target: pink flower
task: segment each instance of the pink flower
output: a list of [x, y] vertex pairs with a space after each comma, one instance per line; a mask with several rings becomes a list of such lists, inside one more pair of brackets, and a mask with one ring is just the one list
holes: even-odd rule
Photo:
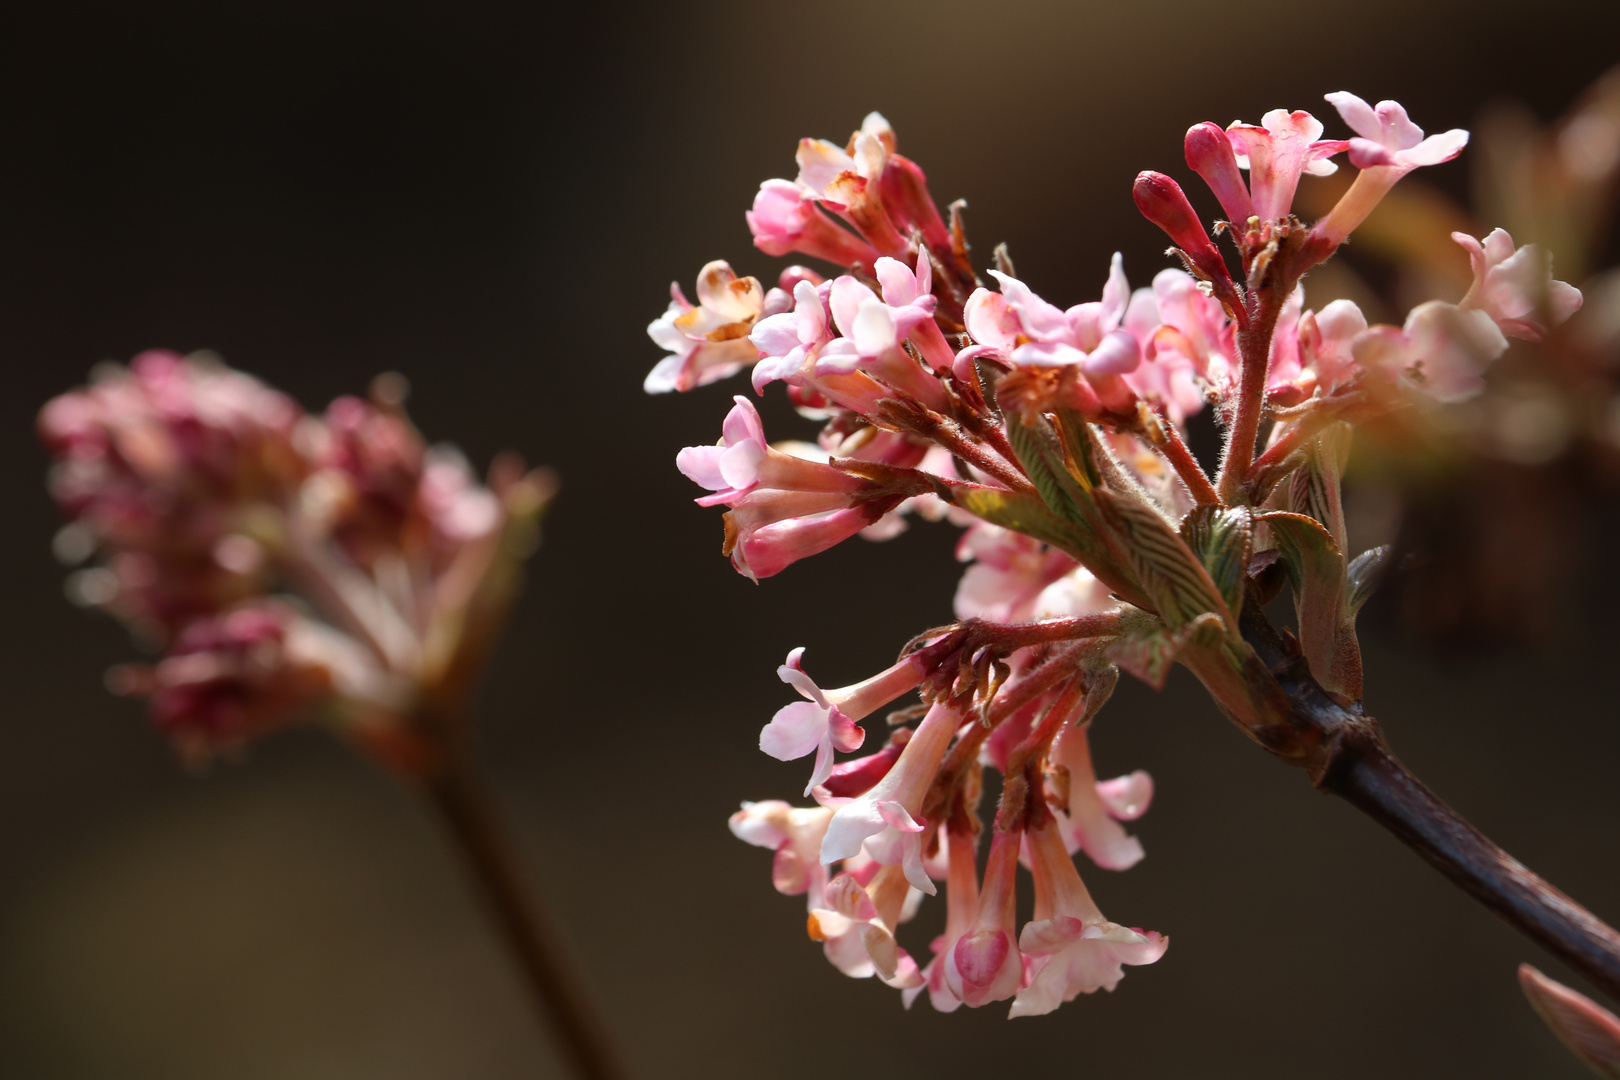
[[954, 1012], [963, 1002], [951, 988], [947, 979], [947, 959], [954, 951], [956, 945], [971, 928], [977, 917], [979, 903], [975, 837], [969, 833], [946, 830], [946, 842], [948, 865], [946, 883], [947, 916], [945, 930], [932, 944], [933, 958], [921, 974], [923, 985], [904, 991], [902, 997], [905, 1006], [908, 1010], [925, 987], [935, 1009], [943, 1013]]
[[974, 923], [966, 929], [945, 956], [945, 980], [952, 994], [972, 1008], [1011, 997], [1018, 991], [1023, 972], [1022, 958], [1016, 939], [1016, 876], [1022, 831], [997, 831], [993, 837]]
[[1126, 870], [1145, 857], [1140, 841], [1126, 834], [1118, 822], [1134, 820], [1146, 812], [1152, 799], [1153, 785], [1150, 775], [1142, 770], [1104, 782], [1097, 782], [1089, 748], [1088, 725], [1071, 725], [1058, 737], [1052, 752], [1051, 763], [1068, 770], [1067, 812], [1054, 811], [1058, 830], [1069, 854], [1082, 849], [1101, 869]]
[[807, 700], [782, 707], [760, 733], [760, 749], [779, 760], [788, 761], [816, 753], [816, 760], [805, 794], [828, 779], [832, 772], [834, 747], [848, 753], [860, 748], [866, 735], [856, 724], [870, 713], [916, 687], [926, 672], [919, 660], [908, 658], [872, 678], [842, 689], [824, 693], [802, 668], [803, 647], [794, 649], [777, 672], [782, 681], [798, 690]]
[[1015, 1017], [1047, 1014], [1079, 994], [1113, 989], [1124, 976], [1123, 965], [1139, 966], [1156, 962], [1167, 949], [1168, 939], [1156, 933], [1126, 928], [1105, 919], [1084, 887], [1053, 821], [1029, 831], [1028, 835], [1036, 891], [1035, 920], [1025, 925], [1019, 939], [1019, 949], [1032, 960], [1029, 984], [1018, 992], [1009, 1015]]
[[54, 459], [50, 479], [51, 494], [70, 520], [83, 558], [100, 551], [107, 563], [76, 574], [69, 588], [82, 602], [105, 607], [160, 639], [172, 636], [195, 616], [213, 614], [265, 590], [271, 566], [261, 542], [248, 534], [265, 507], [277, 508], [291, 502], [312, 466], [299, 449], [299, 435], [310, 422], [294, 402], [253, 378], [210, 359], [151, 350], [136, 357], [127, 368], [108, 364], [98, 369], [90, 386], [54, 398], [40, 412], [37, 431]]
[[776, 574], [797, 560], [830, 548], [874, 523], [911, 492], [907, 490], [888, 493], [882, 485], [820, 461], [798, 457], [766, 445], [757, 410], [741, 395], [725, 421], [722, 441], [718, 446], [684, 448], [677, 457], [677, 467], [690, 479], [714, 492], [697, 500], [700, 506], [728, 505], [726, 550], [738, 571], [755, 580]]
[[648, 393], [688, 390], [728, 377], [759, 358], [749, 338], [750, 330], [765, 308], [765, 293], [756, 278], [738, 278], [726, 261], [718, 260], [707, 264], [700, 272], [697, 285], [698, 306], [689, 303], [676, 283], [671, 285], [672, 302], [664, 315], [647, 326], [651, 339], [670, 352], [648, 375], [643, 386]]
[[860, 978], [876, 974], [886, 983], [901, 990], [922, 985], [923, 980], [913, 959], [898, 946], [893, 933], [899, 923], [909, 918], [908, 899], [915, 894], [896, 867], [881, 869], [865, 887], [850, 873], [839, 874], [828, 884], [823, 905], [812, 909], [807, 923], [810, 938], [823, 942], [827, 958], [845, 975]]
[[823, 807], [795, 808], [779, 799], [745, 803], [730, 817], [729, 826], [734, 835], [752, 845], [773, 850], [772, 884], [783, 895], [808, 895], [808, 906], [812, 909], [823, 906], [828, 873], [819, 861], [819, 849], [833, 811]]
[[1349, 383], [1358, 370], [1353, 351], [1354, 340], [1368, 328], [1366, 318], [1352, 301], [1342, 299], [1331, 302], [1319, 312], [1307, 312], [1299, 319], [1297, 336], [1303, 383], [1311, 384], [1320, 393], [1328, 395]]
[[795, 251], [842, 266], [872, 266], [879, 256], [872, 246], [821, 211], [814, 196], [799, 185], [786, 180], [775, 179], [764, 182], [745, 216], [756, 246], [767, 254], [780, 257]]
[[1397, 102], [1390, 100], [1380, 102], [1375, 108], [1350, 92], [1332, 92], [1324, 98], [1335, 107], [1343, 120], [1358, 136], [1348, 141], [1349, 159], [1359, 170], [1377, 167], [1394, 167], [1406, 173], [1417, 167], [1443, 163], [1456, 157], [1468, 143], [1468, 131], [1456, 129], [1425, 138], [1422, 129], [1410, 121], [1404, 108]]
[[[1205, 396], [1190, 354], [1192, 345], [1172, 346], [1160, 350], [1156, 341], [1163, 325], [1155, 288], [1142, 288], [1134, 290], [1121, 326], [1138, 340], [1145, 360], [1138, 368], [1121, 377], [1140, 399], [1163, 408], [1173, 423], [1179, 424], [1205, 406]], [[1175, 270], [1165, 270], [1159, 275], [1180, 275], [1171, 279], [1185, 283], [1196, 293], [1198, 289], [1189, 275]], [[1226, 321], [1222, 315], [1212, 316], [1218, 326]]]
[[848, 221], [879, 254], [894, 256], [906, 251], [907, 242], [886, 211], [882, 198], [883, 178], [894, 143], [893, 131], [882, 115], [875, 112], [868, 115], [844, 149], [826, 140], [801, 139], [796, 155], [799, 171], [796, 183], [808, 195]]
[[926, 290], [931, 280], [925, 255], [916, 274], [894, 259], [880, 260], [880, 281], [884, 282], [884, 300], [852, 276], [839, 277], [832, 284], [827, 303], [839, 334], [821, 349], [813, 371], [818, 378], [844, 376], [861, 370], [886, 385], [910, 395], [932, 408], [945, 408], [945, 396], [936, 378], [918, 366], [901, 344], [915, 335], [947, 370], [954, 358], [932, 318], [935, 300]]
[[962, 721], [960, 713], [944, 704], [932, 706], [905, 746], [897, 762], [882, 779], [867, 792], [837, 806], [821, 850], [822, 865], [853, 857], [864, 846], [883, 865], [901, 865], [913, 887], [934, 896], [936, 889], [923, 868], [921, 843], [925, 825], [915, 819], [948, 747]]
[[1180, 270], [1165, 269], [1154, 277], [1152, 288], [1161, 325], [1154, 332], [1152, 341], [1155, 363], [1189, 367], [1192, 374], [1219, 387], [1235, 379], [1238, 364], [1232, 326], [1219, 302], [1203, 293], [1191, 276]]
[[996, 622], [1016, 622], [1097, 612], [1116, 606], [1105, 588], [1070, 556], [1024, 535], [985, 522], [976, 522], [965, 531], [956, 549], [959, 561], [975, 561], [960, 580], [953, 607], [959, 619], [982, 618]]
[[1459, 231], [1450, 236], [1468, 251], [1473, 273], [1472, 287], [1458, 306], [1464, 310], [1478, 309], [1488, 313], [1505, 335], [1536, 341], [1545, 336], [1548, 328], [1540, 319], [1543, 312], [1555, 327], [1568, 319], [1583, 304], [1580, 290], [1551, 276], [1551, 256], [1532, 243], [1517, 249], [1507, 231], [1497, 228], [1482, 241]]
[[1401, 379], [1440, 402], [1455, 402], [1471, 397], [1484, 388], [1483, 371], [1508, 348], [1506, 339], [1488, 313], [1479, 309], [1468, 310], [1438, 301], [1429, 301], [1411, 310], [1403, 327], [1376, 326], [1357, 336], [1351, 348], [1358, 365], [1392, 381]]
[[[801, 391], [808, 392], [862, 415], [872, 415], [882, 399], [893, 396], [884, 385], [863, 371], [819, 371], [818, 357], [837, 338], [830, 305], [834, 282], [815, 284], [803, 280], [794, 286], [794, 310], [767, 317], [755, 329], [751, 338], [761, 356], [751, 379], [756, 393], [762, 393], [771, 382], [780, 380]], [[857, 308], [862, 297], [854, 297]]]
[[1311, 228], [1325, 257], [1362, 223], [1399, 179], [1417, 167], [1442, 163], [1456, 157], [1467, 144], [1469, 133], [1458, 128], [1425, 139], [1422, 130], [1408, 119], [1404, 109], [1394, 101], [1383, 101], [1375, 109], [1355, 95], [1343, 91], [1325, 95], [1358, 137], [1347, 142], [1352, 163], [1362, 171], [1329, 214]]
[[1254, 215], [1262, 221], [1280, 221], [1289, 214], [1301, 174], [1331, 175], [1338, 167], [1327, 158], [1346, 149], [1345, 141], [1320, 139], [1324, 127], [1308, 112], [1277, 109], [1266, 113], [1259, 127], [1233, 122], [1227, 129], [1238, 165], [1250, 171], [1250, 192]]

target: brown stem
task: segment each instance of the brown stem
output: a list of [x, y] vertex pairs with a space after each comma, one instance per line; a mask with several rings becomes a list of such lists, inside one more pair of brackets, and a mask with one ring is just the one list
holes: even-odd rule
[[566, 957], [555, 928], [525, 888], [504, 835], [500, 832], [480, 785], [462, 763], [452, 763], [422, 779], [426, 794], [441, 816], [459, 850], [466, 869], [523, 970], [542, 1021], [554, 1031], [564, 1053], [580, 1076], [595, 1080], [620, 1080], [626, 1075], [611, 1048], [604, 1029], [588, 1001], [585, 986]]
[[1620, 934], [1503, 850], [1443, 802], [1397, 760], [1380, 738], [1344, 744], [1319, 786], [1340, 796], [1373, 818], [1453, 882], [1521, 932], [1576, 969], [1616, 999], [1620, 999]]
[[1305, 660], [1250, 602], [1241, 616], [1243, 635], [1286, 699], [1287, 716], [1255, 737], [1275, 754], [1309, 771], [1316, 786], [1341, 797], [1374, 819], [1446, 876], [1525, 935], [1549, 950], [1620, 1000], [1620, 934], [1501, 849], [1437, 797], [1392, 756], [1376, 721], [1330, 697], [1312, 678]]

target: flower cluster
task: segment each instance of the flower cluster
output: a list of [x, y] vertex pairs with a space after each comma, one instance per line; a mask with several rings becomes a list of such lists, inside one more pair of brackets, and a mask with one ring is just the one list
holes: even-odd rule
[[[1171, 237], [1179, 264], [1133, 291], [1116, 254], [1097, 299], [1062, 308], [1037, 295], [1000, 248], [986, 286], [970, 261], [959, 204], [943, 215], [885, 119], [874, 112], [845, 145], [803, 139], [796, 180], [767, 180], [746, 217], [760, 251], [831, 263], [827, 272], [792, 265], [769, 291], [718, 261], [701, 272], [696, 308], [681, 296], [648, 333], [671, 353], [648, 378], [648, 390], [688, 389], [751, 367], [754, 392], [782, 382], [801, 415], [823, 422], [816, 443], [768, 443], [754, 405], [738, 395], [717, 444], [680, 451], [679, 470], [708, 491], [699, 504], [725, 506], [725, 550], [740, 573], [762, 579], [855, 535], [886, 539], [912, 514], [962, 527], [958, 623], [923, 633], [888, 670], [846, 688], [821, 690], [794, 651], [778, 673], [806, 699], [784, 707], [760, 733], [761, 750], [784, 761], [814, 755], [806, 807], [748, 802], [730, 821], [739, 838], [773, 850], [776, 889], [808, 898], [810, 935], [845, 974], [880, 977], [911, 1002], [924, 991], [941, 1011], [1011, 999], [1013, 1016], [1042, 1014], [1162, 956], [1167, 938], [1107, 920], [1082, 883], [1072, 856], [1082, 849], [1099, 868], [1127, 869], [1144, 851], [1121, 825], [1146, 811], [1153, 789], [1146, 772], [1098, 782], [1087, 732], [1123, 669], [1158, 686], [1173, 661], [1189, 667], [1231, 717], [1270, 750], [1303, 764], [1314, 753], [1277, 714], [1278, 684], [1242, 635], [1239, 616], [1289, 584], [1295, 595], [1297, 649], [1312, 678], [1338, 702], [1360, 703], [1361, 669], [1353, 622], [1383, 553], [1350, 559], [1338, 489], [1349, 425], [1400, 409], [1431, 408], [1472, 394], [1511, 336], [1533, 337], [1570, 315], [1580, 294], [1551, 277], [1549, 259], [1503, 234], [1457, 238], [1474, 262], [1475, 287], [1458, 303], [1420, 304], [1400, 326], [1374, 326], [1345, 299], [1307, 309], [1301, 277], [1332, 254], [1405, 172], [1455, 158], [1468, 139], [1462, 130], [1426, 137], [1398, 104], [1328, 94], [1352, 135], [1330, 140], [1310, 113], [1273, 110], [1259, 124], [1197, 125], [1185, 135], [1186, 164], [1208, 184], [1229, 219], [1208, 230], [1174, 179], [1144, 171], [1133, 186], [1137, 207]], [[1301, 177], [1332, 172], [1341, 154], [1360, 172], [1337, 206], [1310, 225], [1292, 211]], [[896, 937], [936, 880], [946, 883], [946, 929], [921, 964]], [[1226, 437], [1220, 470], [1212, 477], [1187, 448], [1184, 423], [1208, 403]], [[921, 704], [896, 706], [887, 745], [839, 762], [865, 745], [861, 721], [915, 693]], [[1001, 794], [981, 868], [979, 807], [985, 769], [1001, 773]], [[1017, 926], [1018, 866], [1033, 878], [1034, 920]]]
[[57, 536], [56, 551], [68, 563], [92, 563], [69, 579], [70, 596], [115, 614], [166, 654], [154, 665], [115, 668], [113, 688], [150, 697], [153, 717], [188, 754], [208, 754], [303, 716], [322, 716], [403, 765], [418, 748], [408, 717], [449, 706], [477, 665], [514, 583], [514, 569], [552, 487], [547, 475], [502, 457], [482, 485], [454, 448], [427, 445], [403, 412], [403, 380], [379, 376], [369, 399], [340, 397], [320, 416], [306, 415], [292, 400], [210, 357], [154, 351], [94, 371], [91, 385], [49, 401], [39, 416], [39, 434], [54, 457], [50, 489], [70, 522]]

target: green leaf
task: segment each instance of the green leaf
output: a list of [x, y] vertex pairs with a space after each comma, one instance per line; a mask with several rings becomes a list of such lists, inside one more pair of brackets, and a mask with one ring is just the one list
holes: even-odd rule
[[1215, 613], [1236, 633], [1231, 610], [1197, 556], [1156, 510], [1139, 499], [1100, 489], [1092, 494], [1113, 532], [1118, 547], [1161, 618], [1174, 629], [1189, 623], [1204, 613]]
[[1350, 616], [1355, 616], [1375, 589], [1387, 564], [1393, 549], [1391, 545], [1380, 545], [1362, 553], [1352, 560], [1347, 569], [1347, 587], [1346, 607]]
[[1180, 530], [1182, 538], [1199, 558], [1212, 581], [1234, 616], [1241, 611], [1244, 587], [1253, 551], [1253, 515], [1248, 507], [1222, 507], [1205, 505], [1197, 507], [1183, 519]]
[[1092, 518], [1090, 495], [1086, 487], [1069, 472], [1061, 443], [1050, 425], [1043, 416], [1032, 425], [1024, 424], [1015, 413], [1008, 417], [1007, 428], [1009, 439], [1020, 464], [1048, 506], [1055, 512], [1069, 520], [1084, 523]]
[[1300, 514], [1274, 512], [1258, 515], [1256, 520], [1268, 525], [1282, 555], [1294, 589], [1301, 648], [1314, 676], [1323, 687], [1355, 702], [1362, 696], [1362, 668], [1359, 648], [1354, 629], [1354, 615], [1346, 601], [1347, 584], [1344, 557], [1326, 528], [1317, 520]]
[[1330, 425], [1308, 445], [1305, 463], [1291, 476], [1288, 506], [1294, 512], [1311, 517], [1323, 524], [1339, 549], [1345, 550], [1345, 528], [1341, 492], [1343, 472], [1348, 459], [1351, 431], [1349, 424], [1341, 422]]
[[1205, 612], [1179, 628], [1163, 626], [1124, 637], [1110, 647], [1107, 656], [1118, 666], [1157, 690], [1162, 690], [1174, 661], [1188, 648], [1213, 649], [1218, 647], [1227, 634], [1220, 616]]

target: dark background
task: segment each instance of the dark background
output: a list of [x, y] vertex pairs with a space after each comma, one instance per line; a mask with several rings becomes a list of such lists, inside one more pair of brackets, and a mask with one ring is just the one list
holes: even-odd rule
[[[759, 180], [787, 174], [801, 134], [842, 140], [869, 108], [883, 109], [942, 201], [966, 196], [979, 260], [1006, 239], [1025, 279], [1061, 305], [1094, 296], [1115, 248], [1138, 285], [1159, 269], [1163, 239], [1133, 213], [1127, 185], [1143, 166], [1183, 175], [1179, 136], [1188, 124], [1322, 104], [1330, 89], [1400, 99], [1429, 131], [1468, 125], [1489, 99], [1520, 99], [1548, 119], [1617, 57], [1613, 4], [1427, 3], [1197, 5], [1193, 4], [805, 4], [413, 10], [394, 4], [56, 5], [9, 17], [0, 55], [0, 429], [6, 703], [0, 766], [0, 1075], [36, 1078], [500, 1078], [551, 1075], [556, 1067], [429, 817], [389, 780], [315, 732], [279, 736], [200, 779], [185, 775], [133, 705], [103, 692], [101, 671], [133, 653], [122, 628], [64, 603], [32, 414], [97, 362], [156, 346], [212, 349], [316, 408], [386, 368], [408, 375], [419, 426], [484, 461], [505, 446], [557, 467], [564, 482], [533, 577], [484, 694], [482, 754], [534, 878], [556, 907], [638, 1077], [957, 1076], [988, 1068], [1131, 1077], [1582, 1076], [1524, 1005], [1512, 974], [1521, 959], [1570, 976], [1360, 817], [1241, 739], [1180, 672], [1162, 695], [1125, 683], [1095, 736], [1104, 775], [1148, 767], [1161, 795], [1137, 830], [1152, 857], [1128, 873], [1086, 875], [1108, 914], [1176, 939], [1164, 961], [1047, 1018], [1008, 1023], [1004, 1005], [942, 1017], [833, 970], [803, 936], [803, 901], [770, 890], [767, 853], [731, 839], [724, 820], [741, 798], [792, 797], [804, 771], [757, 753], [756, 728], [790, 696], [772, 670], [793, 645], [833, 685], [877, 670], [913, 632], [949, 618], [954, 530], [923, 526], [884, 546], [856, 541], [755, 588], [719, 559], [720, 522], [671, 466], [677, 448], [714, 439], [732, 387], [648, 400], [639, 383], [659, 354], [642, 334], [668, 289], [716, 256], [769, 281], [781, 263], [754, 252], [741, 217]], [[1575, 628], [1542, 653], [1434, 657], [1376, 618], [1366, 632], [1369, 704], [1413, 768], [1506, 846], [1610, 921], [1620, 918], [1620, 732], [1612, 705], [1613, 627]], [[943, 917], [935, 901], [906, 939], [919, 953]], [[1430, 178], [1463, 194], [1467, 172], [1459, 164]]]

